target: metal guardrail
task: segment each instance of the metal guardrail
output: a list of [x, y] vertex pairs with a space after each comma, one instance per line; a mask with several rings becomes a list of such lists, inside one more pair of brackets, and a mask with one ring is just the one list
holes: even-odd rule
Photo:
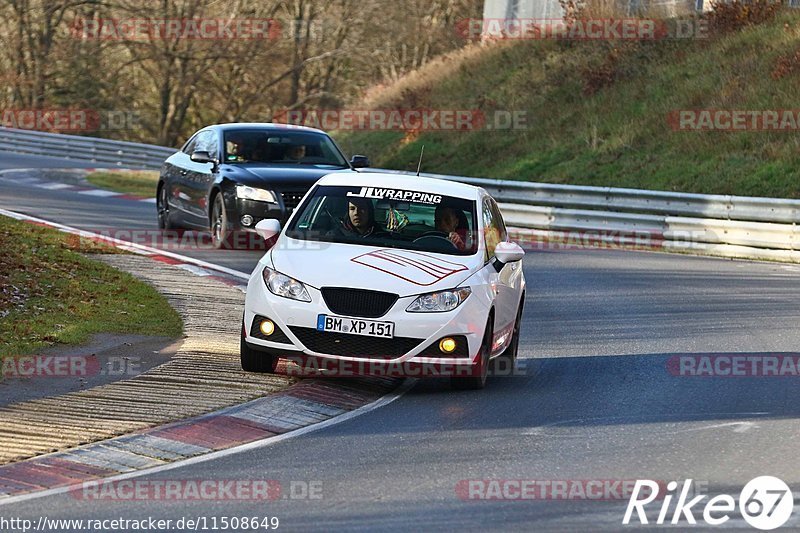
[[703, 218], [756, 221], [779, 223], [800, 223], [800, 200], [775, 198], [701, 194], [605, 187], [567, 185], [453, 176], [422, 173], [426, 176], [454, 180], [482, 187], [500, 202], [568, 208]]
[[[518, 238], [561, 243], [577, 242], [606, 243], [623, 246], [643, 246], [651, 249], [656, 242], [658, 248], [730, 257], [745, 257], [800, 262], [800, 200], [726, 195], [712, 195], [604, 187], [578, 186], [466, 177], [424, 173], [423, 176], [457, 181], [482, 187], [497, 199], [508, 225], [523, 230], [515, 232]], [[374, 172], [409, 173], [382, 169], [369, 169]]]
[[[692, 251], [727, 256], [765, 258], [800, 262], [800, 200], [722, 195], [709, 195], [619, 188], [564, 185], [444, 175], [424, 173], [424, 176], [457, 181], [482, 187], [497, 199], [509, 225], [520, 229], [529, 237], [560, 240], [573, 233], [595, 235], [596, 240], [621, 243], [635, 242], [639, 237], [657, 238], [663, 248]], [[53, 134], [0, 127], [0, 150], [114, 165], [123, 168], [157, 169], [176, 150], [159, 146], [68, 135]], [[371, 168], [364, 171], [409, 174], [408, 172]]]
[[166, 158], [173, 154], [176, 150], [152, 145], [110, 140], [81, 136], [47, 133], [34, 131], [0, 127], [0, 151], [59, 158], [133, 169], [159, 169]]

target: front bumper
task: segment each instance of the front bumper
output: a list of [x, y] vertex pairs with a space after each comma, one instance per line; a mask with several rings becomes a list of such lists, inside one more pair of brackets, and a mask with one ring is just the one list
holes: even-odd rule
[[[282, 225], [287, 221], [291, 213], [283, 204], [281, 204], [234, 198], [232, 205], [229, 208], [229, 219], [236, 229], [247, 231], [255, 231], [255, 225], [260, 221], [266, 219], [276, 219], [280, 220]], [[249, 224], [244, 224], [242, 220], [245, 216], [249, 216], [251, 220]]]
[[[383, 365], [403, 364], [413, 369], [416, 365], [443, 365], [447, 367], [469, 367], [476, 364], [490, 306], [475, 292], [455, 310], [443, 313], [411, 313], [404, 311], [417, 296], [400, 297], [387, 313], [379, 318], [365, 319], [395, 323], [394, 340], [340, 333], [316, 332], [317, 317], [321, 314], [341, 316], [328, 308], [319, 290], [307, 286], [312, 301], [308, 303], [283, 298], [270, 293], [261, 279], [261, 267], [258, 267], [249, 281], [244, 318], [246, 342], [253, 348], [291, 359], [326, 361], [334, 361], [341, 366], [343, 362], [351, 363], [350, 368], [379, 368]], [[431, 346], [445, 336], [452, 337], [459, 336], [466, 340], [468, 346], [464, 357], [432, 356]], [[273, 321], [282, 333], [282, 342], [272, 342], [259, 337], [253, 326], [256, 317], [266, 317]], [[340, 353], [331, 353], [335, 349]]]

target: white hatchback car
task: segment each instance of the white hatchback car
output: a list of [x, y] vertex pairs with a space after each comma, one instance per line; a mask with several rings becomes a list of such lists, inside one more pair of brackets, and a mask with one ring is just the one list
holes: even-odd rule
[[[279, 358], [333, 361], [342, 368], [380, 369], [388, 364], [403, 369], [406, 375], [449, 375], [454, 388], [483, 388], [491, 361], [496, 359], [512, 370], [517, 354], [525, 290], [521, 247], [508, 241], [504, 222], [495, 200], [482, 188], [454, 182], [408, 175], [365, 173], [355, 175], [331, 174], [320, 179], [306, 195], [282, 231], [278, 220], [262, 220], [256, 228], [266, 240], [280, 233], [273, 247], [261, 258], [248, 283], [241, 339], [241, 363], [245, 371], [274, 372]], [[438, 368], [432, 373], [419, 369]]]

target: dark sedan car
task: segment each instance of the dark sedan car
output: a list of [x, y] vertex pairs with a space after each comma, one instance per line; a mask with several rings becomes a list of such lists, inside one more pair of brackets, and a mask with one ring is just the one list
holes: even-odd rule
[[235, 241], [232, 237], [242, 231], [253, 231], [259, 221], [266, 218], [275, 218], [285, 222], [306, 192], [321, 176], [335, 172], [353, 172], [356, 168], [368, 166], [369, 162], [365, 156], [354, 156], [349, 162], [330, 137], [322, 131], [310, 128], [275, 124], [236, 123], [209, 126], [196, 132], [178, 152], [169, 157], [162, 166], [157, 192], [158, 223], [161, 229], [195, 229], [211, 231], [213, 245], [218, 248], [229, 246]]

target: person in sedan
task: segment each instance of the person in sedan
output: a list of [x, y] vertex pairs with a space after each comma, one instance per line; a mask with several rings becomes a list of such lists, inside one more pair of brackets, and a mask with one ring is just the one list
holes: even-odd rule
[[293, 145], [288, 148], [286, 152], [285, 159], [293, 161], [300, 161], [305, 158], [306, 154], [306, 145]]

